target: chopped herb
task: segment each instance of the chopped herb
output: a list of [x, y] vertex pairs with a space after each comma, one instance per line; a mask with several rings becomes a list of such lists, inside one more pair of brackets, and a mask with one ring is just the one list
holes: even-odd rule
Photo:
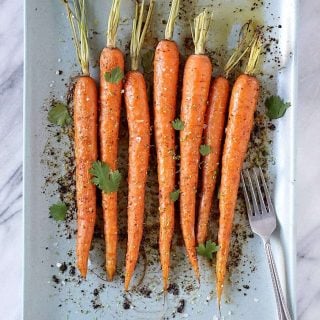
[[57, 202], [59, 203], [53, 204], [49, 207], [49, 211], [52, 218], [57, 221], [61, 221], [65, 220], [66, 216], [67, 208], [66, 204], [62, 202]]
[[152, 73], [153, 71], [153, 67], [154, 51], [152, 50], [147, 50], [142, 56], [142, 65], [145, 73]]
[[48, 121], [52, 123], [63, 127], [64, 126], [72, 123], [72, 119], [70, 115], [69, 114], [67, 107], [64, 103], [60, 102], [54, 102], [52, 107], [48, 114]]
[[265, 102], [265, 105], [267, 109], [267, 116], [271, 119], [277, 119], [283, 117], [286, 112], [286, 110], [292, 105], [288, 102], [286, 102], [278, 96], [270, 96], [272, 97], [268, 97]]
[[92, 182], [100, 189], [106, 193], [116, 192], [119, 188], [122, 176], [120, 172], [118, 170], [112, 171], [111, 170], [109, 166], [105, 163], [100, 161], [97, 161], [93, 163], [91, 168], [89, 172], [93, 175]]
[[211, 260], [213, 256], [211, 255], [219, 250], [219, 246], [215, 244], [217, 243], [210, 241], [212, 240], [207, 240], [205, 245], [203, 244], [199, 244], [197, 248], [197, 252], [198, 254], [207, 258]]
[[104, 77], [107, 82], [115, 84], [119, 83], [123, 78], [124, 76], [123, 72], [119, 66], [117, 66], [109, 72], [105, 72]]
[[172, 122], [172, 126], [175, 130], [180, 131], [184, 129], [184, 122], [182, 121], [178, 118], [173, 121]]
[[173, 191], [170, 193], [170, 199], [174, 202], [178, 200], [180, 193], [180, 189], [177, 189]]
[[203, 156], [205, 156], [211, 153], [211, 147], [208, 145], [204, 144], [200, 146], [200, 154]]

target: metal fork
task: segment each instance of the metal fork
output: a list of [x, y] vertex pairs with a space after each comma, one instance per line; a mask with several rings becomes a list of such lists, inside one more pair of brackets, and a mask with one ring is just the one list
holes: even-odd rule
[[[253, 232], [260, 236], [263, 241], [264, 246], [270, 270], [274, 291], [276, 299], [278, 315], [280, 320], [292, 320], [284, 297], [279, 278], [274, 259], [271, 248], [270, 237], [273, 232], [276, 228], [276, 213], [272, 203], [270, 195], [261, 169], [260, 167], [250, 170], [244, 170], [241, 174], [241, 178], [250, 225]], [[248, 188], [251, 197], [249, 199]], [[257, 194], [259, 200], [257, 202]], [[262, 182], [262, 188], [260, 182]], [[264, 199], [263, 192], [265, 196]], [[265, 201], [266, 199], [267, 207]]]

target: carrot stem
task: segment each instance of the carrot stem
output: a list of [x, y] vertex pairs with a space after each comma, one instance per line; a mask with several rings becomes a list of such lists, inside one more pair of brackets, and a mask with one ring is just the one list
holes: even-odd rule
[[134, 71], [138, 70], [139, 66], [139, 61], [141, 48], [145, 38], [146, 33], [150, 23], [151, 17], [153, 10], [155, 0], [151, 0], [150, 3], [145, 23], [143, 26], [144, 4], [144, 0], [140, 4], [136, 1], [135, 17], [133, 20], [133, 27], [130, 47], [131, 63], [131, 69]]
[[174, 29], [175, 22], [178, 16], [180, 4], [180, 0], [173, 0], [171, 6], [171, 8], [169, 18], [166, 26], [165, 33], [165, 39], [168, 40], [172, 40]]
[[242, 26], [240, 33], [240, 37], [239, 42], [237, 47], [229, 59], [224, 69], [226, 78], [228, 78], [230, 74], [236, 66], [243, 58], [245, 56], [252, 46], [255, 39], [255, 32], [253, 28], [253, 24], [252, 19]]
[[204, 54], [205, 52], [205, 44], [210, 26], [212, 21], [213, 15], [213, 13], [211, 13], [207, 10], [205, 10], [197, 16], [194, 20], [194, 28], [191, 27], [192, 34], [193, 40], [195, 47], [195, 54]]
[[249, 75], [253, 75], [255, 73], [258, 62], [262, 48], [262, 44], [260, 31], [261, 30], [257, 29], [254, 37], [252, 46], [251, 47], [250, 54], [247, 66], [245, 70], [245, 74]]
[[85, 0], [73, 0], [73, 11], [70, 5], [68, 0], [63, 0], [66, 7], [68, 19], [71, 27], [77, 57], [82, 70], [82, 75], [89, 75], [89, 56], [88, 35], [88, 31], [86, 15], [86, 11]]
[[116, 36], [119, 24], [120, 12], [120, 4], [121, 0], [113, 0], [112, 5], [110, 12], [108, 21], [107, 40], [107, 47], [110, 48], [115, 48], [116, 46]]

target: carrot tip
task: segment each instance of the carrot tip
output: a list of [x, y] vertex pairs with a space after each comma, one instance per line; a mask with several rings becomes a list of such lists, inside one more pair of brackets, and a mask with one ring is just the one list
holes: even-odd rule
[[126, 278], [125, 277], [124, 289], [126, 292], [129, 291], [130, 278], [129, 280]]
[[113, 281], [114, 275], [115, 274], [112, 274], [108, 273], [107, 275], [108, 281]]
[[80, 273], [81, 277], [85, 279], [87, 274], [87, 268], [83, 266], [77, 265], [79, 266], [77, 266]]
[[164, 289], [163, 292], [164, 300], [165, 300], [168, 292], [167, 289]]
[[218, 320], [221, 320], [221, 309], [220, 300], [218, 297], [217, 301], [217, 305], [218, 313], [217, 318], [218, 316]]
[[164, 291], [163, 299], [164, 298], [163, 302], [164, 308], [167, 304], [167, 291]]
[[198, 266], [197, 267], [195, 271], [196, 278], [198, 281], [200, 285], [200, 274]]
[[108, 267], [106, 271], [107, 275], [107, 277], [108, 281], [112, 281], [114, 277], [116, 272], [115, 268], [110, 268]]

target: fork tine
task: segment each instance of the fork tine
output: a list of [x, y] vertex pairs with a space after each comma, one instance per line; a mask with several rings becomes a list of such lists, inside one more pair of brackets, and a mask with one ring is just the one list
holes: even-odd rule
[[260, 167], [256, 170], [259, 172], [262, 182], [264, 190], [266, 197], [267, 202], [269, 210], [269, 212], [273, 211], [273, 213], [275, 212], [274, 209], [271, 199], [270, 193], [267, 186], [263, 173], [261, 167]]
[[258, 206], [258, 202], [257, 201], [255, 192], [250, 175], [249, 171], [246, 169], [244, 172], [246, 176], [249, 183], [249, 187], [253, 204], [254, 212], [254, 216], [256, 216], [260, 211]]
[[241, 178], [242, 186], [244, 194], [247, 210], [247, 212], [249, 216], [253, 216], [253, 214], [249, 198], [246, 185], [245, 182], [244, 177], [241, 171]]
[[255, 182], [258, 195], [261, 208], [262, 209], [262, 213], [266, 213], [268, 212], [266, 207], [265, 204], [261, 190], [261, 188], [258, 177], [256, 168], [255, 168], [251, 171], [253, 171], [254, 180]]

